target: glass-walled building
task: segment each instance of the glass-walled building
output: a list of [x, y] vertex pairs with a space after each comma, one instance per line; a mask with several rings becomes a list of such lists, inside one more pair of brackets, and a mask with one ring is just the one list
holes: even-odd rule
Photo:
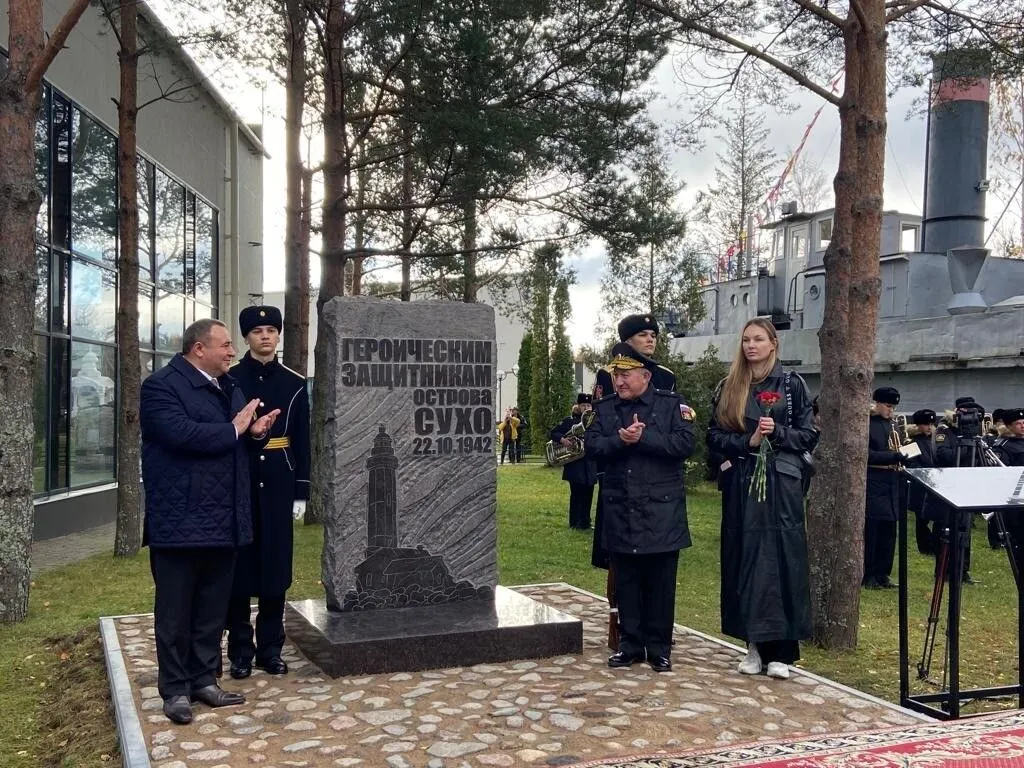
[[[108, 522], [115, 517], [117, 411], [120, 395], [116, 338], [118, 227], [116, 106], [118, 79], [115, 43], [97, 12], [88, 10], [48, 75], [36, 128], [36, 171], [42, 198], [36, 233], [37, 292], [35, 306], [36, 377], [34, 394], [36, 538], [46, 538]], [[195, 76], [197, 85], [185, 103], [157, 102], [140, 112], [138, 185], [140, 281], [138, 297], [142, 377], [165, 364], [180, 348], [184, 328], [197, 318], [223, 317], [230, 322], [251, 295], [260, 293], [262, 278], [262, 144], [198, 72], [181, 50], [154, 59], [148, 64], [168, 77]], [[148, 34], [161, 35], [159, 23], [149, 14]], [[140, 81], [140, 103], [148, 99], [146, 82]], [[0, 39], [6, 39], [6, 17], [0, 19]], [[0, 49], [0, 71], [6, 65]]]

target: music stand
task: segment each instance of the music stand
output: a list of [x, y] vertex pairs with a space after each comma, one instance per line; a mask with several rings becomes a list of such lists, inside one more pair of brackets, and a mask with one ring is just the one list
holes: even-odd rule
[[1024, 708], [1024, 594], [1018, 585], [1018, 682], [1014, 685], [961, 690], [959, 676], [959, 644], [961, 585], [961, 555], [960, 540], [962, 535], [960, 521], [964, 514], [999, 511], [1015, 514], [1024, 514], [1024, 469], [1017, 467], [962, 467], [958, 468], [926, 468], [905, 470], [910, 482], [919, 485], [924, 493], [924, 505], [933, 497], [946, 504], [951, 511], [949, 521], [949, 592], [947, 616], [948, 688], [937, 693], [910, 695], [907, 570], [908, 566], [907, 515], [901, 514], [898, 519], [899, 553], [899, 622], [900, 702], [902, 706], [942, 720], [960, 719], [961, 703], [1017, 695], [1017, 708]]

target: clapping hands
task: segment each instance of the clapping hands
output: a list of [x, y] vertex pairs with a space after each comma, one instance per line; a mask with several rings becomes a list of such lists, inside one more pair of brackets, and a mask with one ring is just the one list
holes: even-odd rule
[[640, 441], [645, 424], [639, 421], [638, 416], [634, 413], [633, 422], [628, 428], [619, 428], [618, 434], [623, 443], [630, 445], [638, 443]]

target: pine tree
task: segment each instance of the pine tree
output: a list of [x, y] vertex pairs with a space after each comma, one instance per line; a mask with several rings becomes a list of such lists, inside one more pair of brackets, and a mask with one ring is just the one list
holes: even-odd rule
[[533, 293], [534, 298], [531, 331], [533, 341], [530, 365], [530, 386], [529, 433], [531, 448], [538, 447], [550, 418], [551, 409], [550, 390], [550, 353], [551, 325], [550, 302], [551, 269], [539, 252], [534, 270]]
[[570, 278], [564, 275], [558, 277], [552, 303], [553, 320], [552, 325], [553, 347], [551, 357], [549, 382], [550, 404], [549, 421], [545, 426], [547, 432], [560, 421], [569, 415], [576, 398], [574, 361], [571, 346], [566, 329], [571, 313], [569, 293]]
[[[521, 341], [517, 364], [519, 372], [517, 378], [517, 400], [516, 405], [522, 414], [530, 414], [531, 401], [530, 392], [532, 384], [532, 368], [533, 335], [532, 330], [527, 330]], [[523, 437], [523, 445], [529, 447], [529, 435], [527, 429]]]

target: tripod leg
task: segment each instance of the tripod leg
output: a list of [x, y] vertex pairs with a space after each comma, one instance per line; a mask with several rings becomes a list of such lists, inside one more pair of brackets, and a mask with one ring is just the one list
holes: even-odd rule
[[936, 573], [921, 659], [918, 666], [918, 679], [927, 679], [929, 675], [933, 654], [945, 583], [945, 578], [948, 567], [949, 551], [948, 540], [941, 542], [936, 557]]

